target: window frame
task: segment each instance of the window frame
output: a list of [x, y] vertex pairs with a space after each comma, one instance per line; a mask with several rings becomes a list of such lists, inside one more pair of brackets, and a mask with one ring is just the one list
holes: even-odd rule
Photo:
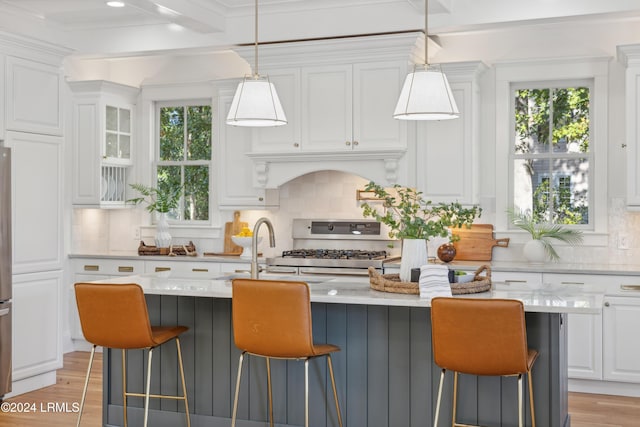
[[512, 95], [514, 85], [542, 82], [549, 84], [560, 81], [590, 81], [592, 85], [591, 101], [590, 146], [591, 161], [590, 165], [591, 201], [593, 208], [591, 219], [593, 225], [584, 230], [584, 244], [598, 246], [606, 245], [608, 228], [607, 203], [608, 198], [607, 189], [608, 87], [609, 64], [610, 57], [589, 57], [585, 58], [559, 58], [495, 63], [495, 134], [496, 142], [495, 157], [496, 215], [495, 219], [496, 229], [506, 237], [510, 237], [517, 243], [528, 241], [525, 233], [511, 228], [506, 212], [513, 194], [511, 169], [511, 164], [505, 164], [505, 158], [512, 162], [511, 154], [515, 130], [512, 125], [514, 110]]
[[[552, 80], [511, 83], [510, 130], [509, 169], [508, 181], [509, 189], [507, 206], [514, 207], [515, 182], [513, 180], [515, 159], [538, 159], [543, 160], [572, 159], [583, 158], [587, 159], [589, 165], [588, 184], [589, 191], [588, 196], [588, 210], [589, 224], [562, 224], [566, 227], [578, 229], [582, 231], [592, 231], [596, 228], [592, 219], [594, 214], [594, 194], [593, 189], [595, 184], [594, 151], [592, 147], [593, 140], [592, 136], [594, 119], [593, 114], [593, 101], [594, 83], [592, 79], [568, 79], [566, 80]], [[514, 100], [516, 91], [524, 89], [561, 89], [569, 87], [587, 87], [589, 91], [590, 102], [589, 109], [590, 130], [589, 135], [589, 151], [585, 153], [568, 153], [549, 151], [542, 153], [520, 154], [516, 153], [513, 144], [517, 136], [515, 128], [515, 109]], [[546, 177], [552, 185], [558, 188], [559, 176], [555, 179], [546, 171], [541, 177]], [[508, 230], [517, 230], [515, 226], [508, 224]], [[565, 174], [561, 177], [571, 177]]]
[[[165, 100], [161, 100], [154, 102], [154, 138], [153, 142], [154, 150], [154, 154], [152, 166], [152, 180], [154, 187], [157, 182], [158, 167], [165, 166], [180, 166], [181, 168], [187, 166], [207, 166], [209, 170], [208, 194], [209, 198], [208, 220], [190, 220], [182, 219], [178, 220], [167, 217], [168, 223], [173, 224], [192, 226], [202, 226], [211, 224], [212, 212], [212, 192], [213, 176], [215, 172], [213, 165], [213, 136], [214, 110], [210, 99], [201, 99]], [[201, 106], [208, 105], [211, 109], [212, 116], [211, 125], [211, 158], [207, 160], [160, 160], [160, 109], [166, 107], [184, 107], [185, 109], [190, 106]], [[180, 200], [179, 210], [184, 213], [184, 195]], [[181, 182], [184, 186], [184, 173], [182, 168], [181, 175]], [[184, 128], [185, 135], [188, 130], [188, 126]]]
[[[198, 99], [205, 100], [212, 108], [212, 126], [216, 126], [216, 118], [217, 110], [214, 104], [215, 94], [214, 86], [210, 83], [195, 82], [197, 83], [151, 84], [142, 85], [140, 94], [139, 113], [141, 118], [139, 122], [140, 130], [140, 143], [136, 145], [137, 158], [145, 160], [136, 164], [134, 181], [154, 186], [157, 175], [153, 166], [157, 148], [155, 143], [157, 134], [155, 104], [156, 102], [189, 100]], [[217, 208], [217, 203], [215, 191], [217, 175], [215, 156], [216, 148], [215, 133], [212, 134], [213, 141], [210, 180], [209, 186], [210, 196], [210, 216], [208, 224], [187, 224], [175, 221], [171, 223], [172, 235], [177, 238], [184, 239], [215, 239], [223, 237], [223, 220], [220, 212]], [[149, 214], [150, 220], [149, 230], [155, 230], [155, 218]]]

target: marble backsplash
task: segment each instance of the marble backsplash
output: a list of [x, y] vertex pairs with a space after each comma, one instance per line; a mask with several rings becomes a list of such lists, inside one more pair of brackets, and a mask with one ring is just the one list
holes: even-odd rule
[[[356, 197], [356, 190], [364, 187], [368, 181], [360, 177], [335, 171], [321, 171], [299, 177], [280, 187], [280, 207], [274, 211], [250, 210], [241, 212], [241, 220], [254, 224], [259, 217], [267, 217], [272, 221], [276, 235], [276, 248], [269, 248], [265, 237], [259, 249], [267, 256], [276, 255], [292, 246], [290, 223], [295, 218], [328, 218], [343, 219], [362, 218], [362, 211]], [[73, 209], [72, 221], [71, 253], [98, 253], [135, 251], [139, 243], [138, 236], [149, 244], [153, 244], [153, 231], [148, 213], [142, 208], [129, 209]], [[609, 200], [609, 217], [607, 246], [573, 246], [555, 245], [562, 262], [637, 264], [640, 256], [640, 212], [627, 211], [623, 197]], [[173, 227], [171, 231], [176, 243], [181, 244], [192, 240], [200, 253], [207, 251], [222, 252], [224, 223], [232, 220], [232, 212], [224, 211], [221, 217], [222, 227], [212, 234], [220, 237], [196, 237], [179, 227]], [[522, 244], [511, 243], [508, 249], [496, 248], [493, 252], [493, 259], [501, 261], [522, 261]], [[430, 254], [434, 254], [441, 241], [435, 240], [429, 244]], [[493, 223], [492, 214], [483, 214], [480, 222]], [[621, 237], [625, 239], [628, 249], [619, 249]], [[491, 208], [483, 207], [484, 212], [494, 212]]]

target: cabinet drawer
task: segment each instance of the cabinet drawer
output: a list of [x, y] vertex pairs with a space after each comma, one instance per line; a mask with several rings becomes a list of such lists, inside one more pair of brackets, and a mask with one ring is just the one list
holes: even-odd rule
[[156, 272], [169, 271], [173, 273], [187, 273], [192, 274], [194, 273], [206, 275], [217, 275], [219, 272], [219, 268], [218, 264], [211, 262], [195, 262], [173, 261], [145, 261], [145, 273], [152, 273]]
[[493, 283], [502, 283], [506, 285], [514, 286], [539, 287], [543, 284], [543, 275], [540, 273], [516, 272], [492, 272], [491, 277]]
[[132, 275], [142, 274], [144, 270], [144, 261], [121, 259], [123, 260], [108, 259], [110, 260], [100, 259], [78, 259], [76, 263], [75, 273], [80, 274], [113, 275], [125, 276]]

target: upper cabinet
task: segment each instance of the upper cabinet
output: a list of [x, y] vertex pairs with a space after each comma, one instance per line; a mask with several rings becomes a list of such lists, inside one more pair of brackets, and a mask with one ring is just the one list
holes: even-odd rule
[[5, 126], [6, 130], [61, 136], [63, 132], [62, 91], [62, 75], [60, 67], [27, 59], [10, 56], [5, 57], [5, 78], [6, 86], [5, 101], [6, 119]]
[[288, 120], [288, 125], [271, 128], [262, 128], [254, 130], [252, 152], [347, 152], [355, 150], [406, 149], [406, 123], [393, 119], [392, 115], [406, 70], [406, 61], [332, 65], [317, 67], [304, 67], [270, 72], [269, 77], [276, 87]]
[[132, 155], [134, 140], [134, 112], [139, 89], [106, 81], [79, 81], [69, 83], [73, 96], [73, 204], [80, 206], [121, 207], [125, 205], [128, 167], [132, 165]]
[[640, 45], [618, 46], [618, 58], [621, 63], [626, 66], [625, 82], [626, 86], [625, 114], [626, 124], [627, 176], [627, 206], [634, 209], [640, 209], [640, 122], [638, 118], [640, 111], [638, 104], [640, 101]]
[[478, 161], [478, 134], [479, 94], [478, 78], [486, 67], [480, 62], [455, 63], [442, 64], [442, 68], [448, 79], [457, 105], [460, 112], [460, 117], [452, 120], [418, 122], [416, 136], [416, 180], [418, 188], [433, 202], [459, 202], [463, 204], [477, 204], [477, 188], [479, 168]]
[[[260, 72], [266, 74], [274, 84], [288, 120], [288, 125], [274, 128], [260, 128], [252, 130], [250, 156], [254, 167], [254, 185], [270, 188], [275, 188], [293, 177], [318, 170], [330, 168], [353, 173], [388, 184], [397, 182], [399, 164], [407, 149], [407, 122], [393, 119], [392, 115], [417, 41], [417, 33], [266, 45], [260, 48]], [[252, 65], [254, 49], [242, 48], [237, 51]]]

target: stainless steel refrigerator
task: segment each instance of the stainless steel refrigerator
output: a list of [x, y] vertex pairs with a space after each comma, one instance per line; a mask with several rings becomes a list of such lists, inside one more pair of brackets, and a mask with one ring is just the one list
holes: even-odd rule
[[12, 326], [11, 322], [12, 316], [12, 259], [11, 250], [12, 246], [11, 229], [11, 153], [9, 148], [0, 147], [0, 399], [11, 390], [12, 376], [11, 378], [12, 364], [11, 360], [12, 352]]

